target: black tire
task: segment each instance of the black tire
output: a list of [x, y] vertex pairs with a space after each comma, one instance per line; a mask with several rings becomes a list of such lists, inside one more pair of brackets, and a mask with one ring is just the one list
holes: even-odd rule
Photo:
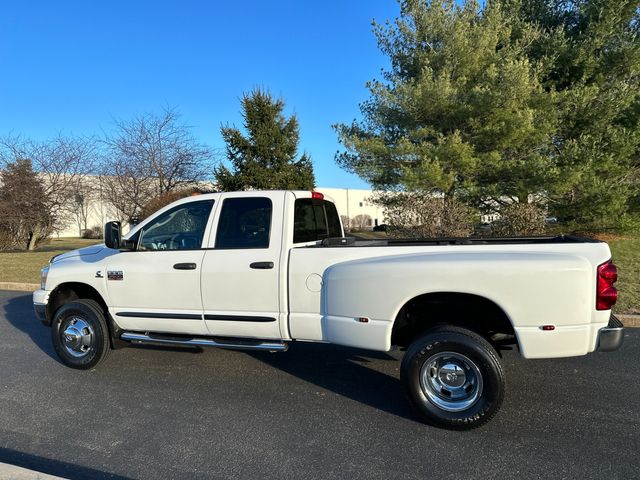
[[401, 365], [401, 381], [412, 406], [423, 422], [434, 426], [456, 430], [468, 430], [484, 425], [496, 415], [503, 401], [505, 389], [504, 372], [496, 351], [486, 339], [467, 329], [451, 326], [433, 328], [413, 342], [407, 350]]
[[[89, 299], [82, 299], [65, 304], [56, 311], [52, 324], [52, 338], [54, 349], [63, 363], [69, 367], [84, 370], [93, 368], [106, 358], [110, 350], [109, 333], [107, 324], [102, 309], [98, 303]], [[65, 338], [64, 331], [69, 330], [70, 335]]]

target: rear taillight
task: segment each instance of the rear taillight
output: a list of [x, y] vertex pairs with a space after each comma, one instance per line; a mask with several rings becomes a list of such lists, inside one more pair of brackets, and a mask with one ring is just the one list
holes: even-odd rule
[[597, 285], [596, 308], [598, 310], [609, 310], [617, 302], [618, 296], [617, 289], [613, 286], [617, 279], [617, 267], [610, 260], [600, 265], [597, 270]]

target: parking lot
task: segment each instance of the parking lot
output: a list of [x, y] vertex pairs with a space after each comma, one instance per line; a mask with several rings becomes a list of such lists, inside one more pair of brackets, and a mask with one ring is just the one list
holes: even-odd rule
[[640, 329], [628, 329], [623, 348], [616, 352], [562, 360], [524, 361], [512, 352], [506, 353], [507, 397], [500, 414], [487, 426], [470, 432], [449, 432], [418, 423], [404, 398], [398, 378], [400, 352], [377, 353], [323, 345], [296, 343], [284, 354], [135, 347], [115, 351], [96, 371], [72, 371], [58, 362], [50, 342], [50, 331], [33, 317], [30, 294], [0, 291], [0, 461], [70, 478], [432, 478], [640, 478]]

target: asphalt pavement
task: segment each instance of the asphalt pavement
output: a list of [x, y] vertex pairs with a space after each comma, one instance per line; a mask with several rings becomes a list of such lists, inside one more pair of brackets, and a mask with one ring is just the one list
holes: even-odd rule
[[569, 359], [525, 361], [512, 351], [504, 355], [508, 391], [501, 412], [486, 427], [468, 432], [451, 432], [430, 427], [418, 422], [403, 395], [399, 379], [400, 352], [380, 353], [316, 344], [294, 343], [288, 353], [252, 353], [211, 349], [203, 350], [133, 347], [115, 351], [94, 371], [76, 371], [58, 362], [51, 344], [50, 331], [34, 317], [29, 293], [0, 291], [0, 462], [68, 478], [136, 478], [393, 479], [538, 478], [561, 479], [640, 478], [640, 329], [628, 329], [622, 350]]

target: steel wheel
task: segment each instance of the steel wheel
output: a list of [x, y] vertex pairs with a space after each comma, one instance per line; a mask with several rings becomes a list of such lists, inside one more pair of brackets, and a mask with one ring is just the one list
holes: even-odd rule
[[424, 335], [416, 339], [408, 348], [401, 365], [401, 380], [412, 406], [424, 422], [441, 427], [458, 430], [466, 430], [480, 426], [488, 422], [498, 411], [502, 402], [505, 390], [503, 369], [496, 351], [486, 339], [474, 332], [457, 326], [442, 325], [427, 330]]
[[77, 316], [73, 316], [66, 319], [62, 324], [60, 329], [61, 343], [64, 347], [67, 353], [77, 358], [83, 357], [90, 353], [94, 346], [95, 332], [89, 323], [82, 318]]
[[467, 357], [459, 353], [451, 352], [441, 352], [426, 359], [421, 369], [420, 376], [420, 385], [427, 398], [441, 409], [451, 412], [463, 411], [474, 405], [482, 394], [483, 386], [482, 376], [477, 365]]
[[51, 331], [54, 349], [64, 364], [70, 367], [84, 370], [93, 368], [108, 355], [110, 345], [109, 340], [109, 331], [102, 308], [97, 302], [91, 299], [79, 299], [62, 305], [54, 314]]

